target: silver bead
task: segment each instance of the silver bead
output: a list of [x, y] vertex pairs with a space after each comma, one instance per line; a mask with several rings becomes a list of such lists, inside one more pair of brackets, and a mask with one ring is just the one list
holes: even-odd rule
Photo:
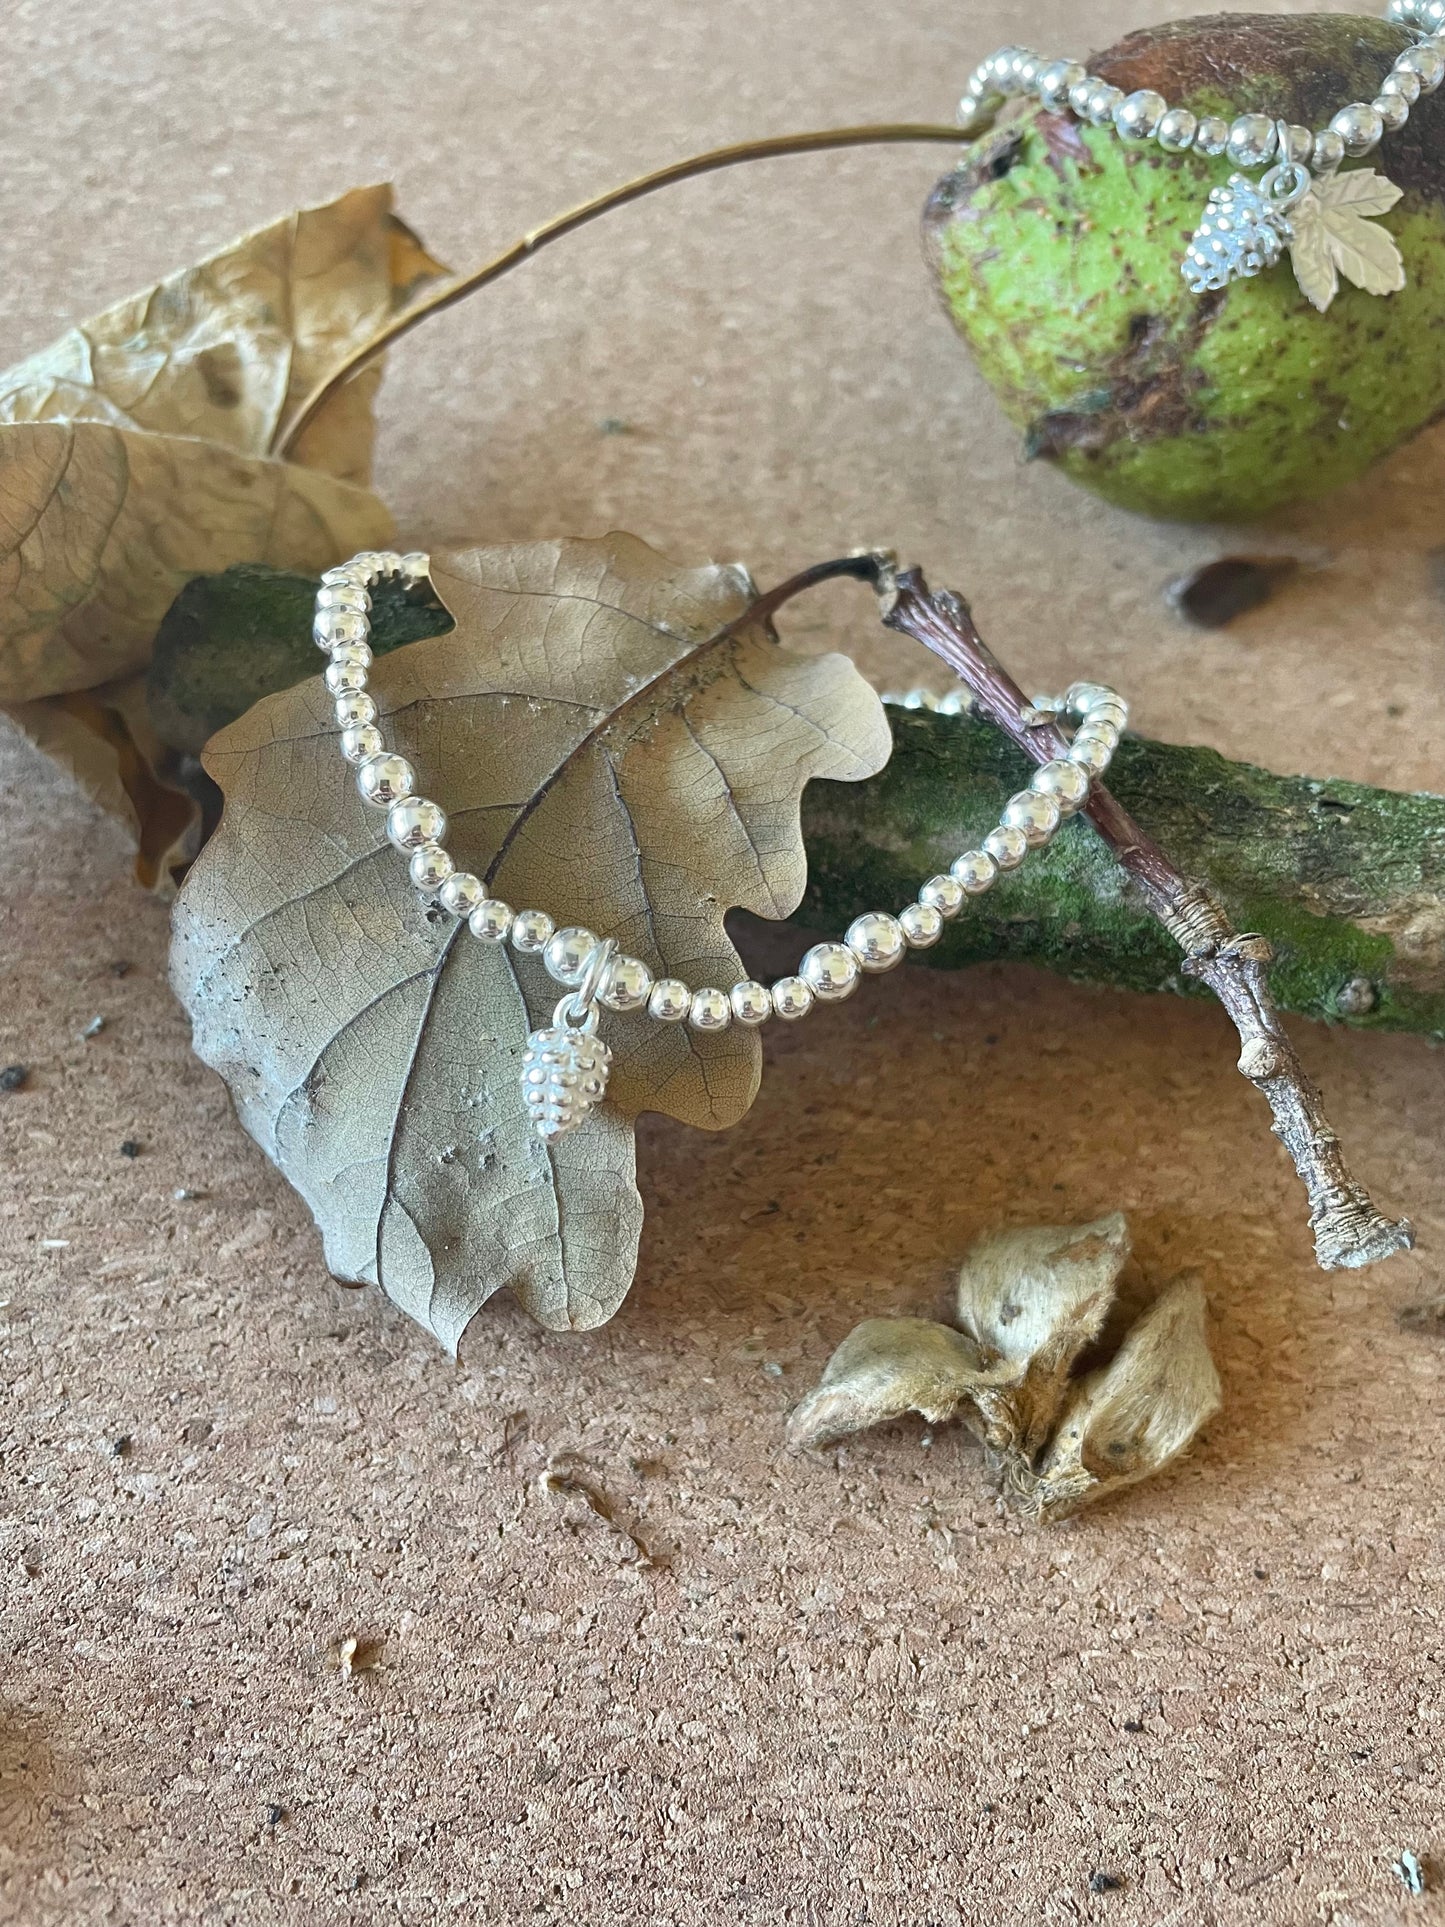
[[435, 845], [428, 845], [415, 851], [410, 860], [410, 877], [414, 886], [420, 891], [434, 891], [452, 875], [455, 867], [453, 859], [445, 850]]
[[665, 978], [654, 982], [648, 1001], [648, 1013], [654, 1020], [671, 1023], [680, 1022], [688, 1016], [691, 1006], [691, 992], [689, 986], [680, 980]]
[[1098, 724], [1108, 724], [1121, 732], [1127, 723], [1129, 712], [1127, 703], [1120, 697], [1109, 701], [1097, 703], [1089, 708], [1083, 727], [1092, 727]]
[[944, 929], [944, 919], [938, 910], [920, 903], [914, 903], [907, 906], [900, 914], [899, 921], [908, 944], [912, 948], [929, 948], [938, 941]]
[[373, 606], [367, 589], [354, 581], [343, 584], [333, 584], [323, 583], [317, 594], [315, 606], [318, 612], [327, 609], [367, 614]]
[[1313, 168], [1317, 176], [1327, 176], [1337, 169], [1345, 157], [1345, 144], [1340, 135], [1330, 128], [1315, 132], [1314, 141]]
[[856, 988], [860, 978], [860, 963], [854, 952], [843, 943], [820, 943], [809, 950], [801, 960], [800, 973], [820, 1001], [838, 1001], [850, 995]]
[[1080, 808], [1088, 798], [1090, 785], [1086, 772], [1067, 760], [1055, 759], [1039, 767], [1030, 780], [1030, 788], [1038, 793], [1052, 798], [1063, 814], [1070, 814]]
[[992, 85], [1002, 90], [1007, 88], [1013, 76], [1013, 64], [1020, 51], [1011, 45], [998, 50], [983, 63], [983, 69]]
[[1008, 871], [1017, 868], [1026, 858], [1030, 846], [1027, 838], [1021, 830], [1009, 825], [1000, 825], [983, 839], [983, 850], [993, 861], [999, 871]]
[[1046, 63], [1045, 58], [1037, 53], [1029, 51], [1015, 65], [1014, 71], [1020, 89], [1025, 92], [1032, 92], [1036, 89], [1039, 75]]
[[1082, 715], [1097, 703], [1118, 700], [1116, 693], [1113, 689], [1096, 681], [1081, 681], [1071, 683], [1065, 695], [1064, 704], [1069, 711]]
[[[861, 915], [853, 921], [845, 933], [844, 942], [864, 970], [871, 972], [887, 971], [902, 961], [906, 948], [901, 929], [896, 919], [884, 912], [876, 911]], [[806, 959], [802, 970], [807, 974]]]
[[1089, 97], [1086, 117], [1093, 125], [1102, 127], [1111, 125], [1115, 114], [1124, 97], [1123, 90], [1109, 83], [1097, 83]]
[[1002, 813], [1002, 826], [1019, 829], [1031, 847], [1042, 846], [1055, 831], [1061, 819], [1060, 807], [1052, 797], [1030, 790], [1017, 793], [1009, 799]]
[[751, 1027], [761, 1024], [772, 1014], [772, 997], [766, 986], [754, 980], [745, 980], [733, 986], [730, 997], [734, 1019], [739, 1023]]
[[1087, 77], [1087, 71], [1080, 63], [1065, 60], [1051, 62], [1041, 70], [1036, 80], [1036, 91], [1045, 108], [1058, 111], [1068, 107], [1071, 89]]
[[803, 1017], [812, 1009], [815, 1000], [812, 988], [803, 977], [795, 975], [779, 979], [773, 984], [771, 992], [773, 1007], [777, 1016], [785, 1020], [794, 1021]]
[[428, 577], [430, 570], [430, 559], [428, 553], [420, 551], [405, 552], [400, 558], [399, 573], [406, 582], [413, 585]]
[[357, 778], [358, 788], [364, 800], [378, 808], [385, 808], [413, 792], [415, 779], [412, 767], [406, 759], [393, 753], [381, 753], [361, 764]]
[[1329, 127], [1342, 138], [1347, 156], [1358, 158], [1368, 154], [1379, 145], [1384, 131], [1383, 121], [1374, 108], [1366, 103], [1356, 102], [1342, 109], [1333, 116]]
[[1261, 114], [1244, 114], [1235, 118], [1230, 127], [1227, 150], [1231, 160], [1241, 167], [1251, 169], [1265, 166], [1276, 156], [1278, 145], [1278, 135], [1275, 121], [1269, 116]]
[[962, 886], [952, 875], [943, 874], [934, 876], [925, 882], [918, 892], [918, 902], [936, 909], [944, 918], [951, 918], [957, 914], [965, 899], [965, 892]]
[[1200, 118], [1196, 129], [1193, 146], [1196, 151], [1208, 157], [1220, 157], [1227, 151], [1231, 125], [1221, 117], [1211, 115]]
[[554, 933], [554, 922], [548, 913], [537, 910], [523, 910], [515, 913], [510, 934], [512, 946], [517, 952], [524, 954], [534, 954], [542, 951]]
[[1412, 105], [1421, 97], [1421, 80], [1419, 74], [1409, 70], [1403, 70], [1396, 68], [1387, 75], [1381, 85], [1381, 95], [1398, 94]]
[[341, 753], [348, 762], [359, 765], [382, 754], [386, 748], [381, 731], [373, 724], [363, 724], [344, 729], [340, 738]]
[[347, 661], [330, 663], [324, 673], [325, 687], [335, 696], [365, 690], [368, 679], [368, 664]]
[[1186, 152], [1194, 142], [1199, 123], [1197, 117], [1189, 110], [1177, 107], [1168, 109], [1161, 118], [1155, 130], [1155, 138], [1159, 146], [1169, 152]]
[[1153, 138], [1168, 108], [1168, 103], [1162, 95], [1150, 89], [1138, 89], [1126, 96], [1118, 105], [1113, 115], [1114, 127], [1125, 141], [1145, 141]]
[[653, 986], [652, 972], [641, 960], [628, 956], [616, 956], [608, 966], [599, 989], [600, 1001], [615, 1011], [629, 1011], [642, 1007], [647, 1001]]
[[354, 691], [344, 693], [336, 698], [335, 717], [338, 728], [350, 728], [374, 722], [377, 714], [377, 706], [373, 698], [365, 692]]
[[1104, 84], [1099, 78], [1087, 72], [1072, 85], [1069, 94], [1069, 106], [1079, 119], [1088, 119], [1089, 102], [1095, 90]]
[[410, 851], [440, 842], [445, 834], [447, 821], [444, 811], [435, 803], [425, 798], [413, 796], [394, 804], [388, 813], [386, 831], [389, 840], [399, 849]]
[[343, 564], [334, 566], [322, 572], [320, 579], [321, 584], [327, 586], [345, 586], [355, 584], [359, 581], [365, 586], [364, 579], [358, 572], [354, 562], [348, 562]]
[[1070, 746], [1068, 759], [1092, 776], [1100, 775], [1106, 770], [1111, 759], [1111, 753], [1107, 746], [1098, 739], [1082, 732]]
[[1410, 104], [1402, 95], [1383, 93], [1371, 103], [1373, 110], [1379, 117], [1386, 132], [1397, 132], [1404, 127], [1410, 116]]
[[1445, 29], [1445, 0], [1428, 0], [1427, 4], [1417, 12], [1421, 23], [1433, 33]]
[[951, 874], [969, 895], [981, 894], [991, 886], [997, 875], [998, 867], [993, 858], [982, 850], [971, 850], [960, 855], [951, 865]]
[[506, 939], [513, 920], [513, 913], [510, 906], [500, 899], [485, 898], [471, 912], [468, 920], [471, 933], [483, 942], [500, 943]]
[[1388, 0], [1384, 17], [1393, 24], [1401, 24], [1413, 21], [1415, 9], [1415, 0]]
[[485, 899], [485, 888], [481, 880], [471, 873], [456, 871], [441, 886], [439, 897], [442, 907], [459, 919], [467, 919]]
[[732, 1016], [731, 1004], [726, 993], [717, 988], [705, 987], [695, 991], [692, 996], [688, 1019], [691, 1027], [700, 1031], [719, 1031], [728, 1027]]
[[352, 642], [366, 642], [370, 633], [370, 624], [364, 615], [335, 612], [324, 612], [317, 615], [313, 622], [313, 638], [318, 648], [328, 652], [338, 646]]
[[1286, 129], [1286, 137], [1282, 158], [1307, 167], [1312, 157], [1315, 137], [1309, 128], [1300, 124], [1289, 124]]
[[599, 941], [593, 933], [584, 927], [572, 926], [557, 931], [547, 943], [544, 954], [545, 967], [554, 980], [563, 985], [574, 988], [580, 983], [592, 954]]
[[1119, 739], [1119, 730], [1113, 723], [1096, 716], [1092, 711], [1076, 734], [1074, 741], [1096, 741], [1103, 745], [1111, 756], [1117, 747]]
[[955, 686], [938, 699], [937, 714], [948, 716], [959, 716], [968, 712], [971, 699], [968, 692], [960, 686]]
[[972, 138], [986, 131], [996, 118], [996, 104], [993, 98], [979, 98], [966, 93], [959, 102], [956, 118], [960, 133], [964, 138]]

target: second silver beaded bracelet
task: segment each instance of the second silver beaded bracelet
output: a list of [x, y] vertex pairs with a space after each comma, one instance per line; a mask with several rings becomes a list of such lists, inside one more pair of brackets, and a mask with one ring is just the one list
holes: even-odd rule
[[[1066, 756], [1042, 764], [1004, 807], [998, 826], [921, 887], [916, 898], [896, 915], [876, 910], [856, 917], [840, 942], [817, 943], [803, 956], [797, 972], [768, 985], [747, 978], [725, 989], [654, 977], [648, 965], [580, 926], [557, 927], [547, 911], [514, 908], [488, 894], [482, 878], [458, 869], [443, 844], [448, 822], [442, 806], [417, 793], [414, 767], [381, 738], [376, 701], [369, 695], [371, 584], [391, 578], [416, 586], [428, 576], [429, 559], [424, 553], [365, 552], [323, 575], [313, 622], [314, 640], [329, 658], [323, 679], [334, 700], [343, 756], [357, 768], [357, 787], [366, 803], [385, 813], [385, 836], [406, 857], [413, 887], [467, 925], [477, 940], [537, 958], [564, 992], [549, 1026], [528, 1037], [521, 1073], [524, 1098], [540, 1137], [551, 1142], [575, 1127], [604, 1095], [612, 1054], [596, 1034], [602, 1005], [616, 1012], [643, 1011], [658, 1023], [688, 1023], [700, 1033], [804, 1017], [817, 1003], [838, 1002], [853, 993], [865, 973], [884, 973], [901, 963], [910, 949], [930, 948], [969, 898], [986, 892], [1002, 873], [1016, 868], [1088, 800], [1092, 781], [1107, 769], [1128, 717], [1127, 706], [1113, 690], [1099, 683], [1075, 682], [1062, 698], [1035, 697], [1039, 719], [1072, 716], [1079, 721]], [[930, 706], [959, 714], [968, 706], [961, 690], [939, 701], [919, 691], [898, 699], [906, 707]]]
[[[1325, 127], [1315, 131], [1259, 112], [1243, 112], [1231, 119], [1197, 115], [1148, 88], [1126, 93], [1075, 61], [1051, 58], [1020, 47], [1004, 47], [979, 65], [969, 80], [959, 106], [960, 129], [969, 139], [987, 132], [1011, 97], [1032, 97], [1047, 109], [1114, 132], [1126, 143], [1154, 142], [1166, 151], [1227, 158], [1244, 171], [1270, 170], [1257, 185], [1239, 173], [1214, 191], [1180, 269], [1197, 294], [1224, 288], [1233, 278], [1249, 278], [1274, 266], [1284, 249], [1312, 245], [1310, 196], [1331, 202], [1330, 183], [1344, 160], [1364, 158], [1404, 127], [1416, 102], [1445, 83], [1445, 0], [1388, 0], [1386, 19], [1415, 33], [1416, 43], [1400, 51], [1374, 99], [1344, 104]], [[1404, 280], [1403, 271], [1357, 282], [1373, 294], [1396, 292]], [[1363, 207], [1361, 218], [1387, 211], [1393, 199], [1381, 195], [1379, 205]]]

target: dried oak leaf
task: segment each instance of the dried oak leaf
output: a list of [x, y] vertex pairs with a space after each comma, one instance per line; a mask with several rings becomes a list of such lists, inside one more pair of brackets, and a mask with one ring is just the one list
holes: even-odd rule
[[[751, 1105], [760, 1074], [760, 1039], [742, 1026], [709, 1035], [631, 1015], [606, 1020], [615, 1059], [607, 1101], [578, 1132], [547, 1147], [529, 1127], [517, 1076], [528, 1030], [549, 1018], [560, 994], [537, 960], [486, 944], [419, 900], [339, 754], [331, 702], [319, 677], [263, 701], [211, 741], [205, 762], [227, 799], [222, 823], [190, 874], [176, 906], [172, 979], [193, 1020], [196, 1050], [227, 1079], [243, 1122], [314, 1211], [336, 1276], [377, 1284], [451, 1349], [485, 1300], [507, 1285], [545, 1326], [587, 1328], [610, 1317], [632, 1281], [640, 1224], [632, 1120], [647, 1109], [708, 1129], [733, 1124]], [[677, 568], [628, 535], [485, 549], [433, 558], [432, 581], [456, 628], [378, 658], [371, 683], [387, 729], [448, 813], [450, 850], [497, 895], [613, 937], [657, 972], [726, 985], [743, 973], [722, 921], [732, 906], [780, 919], [797, 907], [806, 880], [798, 800], [810, 778], [865, 779], [886, 762], [891, 742], [880, 702], [845, 657], [797, 657], [748, 613], [754, 591], [740, 567]]]
[[[349, 383], [315, 421], [292, 462], [267, 455], [279, 425], [305, 392], [440, 269], [392, 212], [390, 188], [374, 186], [269, 225], [213, 257], [111, 308], [0, 376], [0, 703], [37, 746], [55, 757], [125, 829], [137, 847], [142, 881], [163, 884], [187, 855], [196, 812], [170, 760], [147, 728], [130, 729], [139, 707], [111, 697], [145, 668], [158, 625], [180, 588], [191, 578], [244, 560], [312, 570], [390, 538], [392, 519], [368, 487], [375, 369]], [[91, 702], [64, 700], [94, 690]]]

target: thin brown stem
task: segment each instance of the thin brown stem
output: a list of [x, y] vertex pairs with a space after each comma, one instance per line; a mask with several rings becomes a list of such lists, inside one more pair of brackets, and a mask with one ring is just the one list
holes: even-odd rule
[[[1263, 936], [1236, 933], [1204, 881], [1184, 876], [1103, 784], [1095, 783], [1083, 813], [1108, 845], [1152, 912], [1185, 952], [1183, 969], [1211, 989], [1235, 1024], [1242, 1046], [1237, 1068], [1262, 1092], [1274, 1115], [1274, 1127], [1307, 1190], [1318, 1264], [1324, 1269], [1364, 1266], [1411, 1247], [1414, 1233], [1408, 1221], [1386, 1219], [1348, 1168], [1317, 1088], [1306, 1072], [1281, 1022], [1267, 981], [1272, 949]], [[884, 624], [917, 640], [951, 667], [967, 687], [978, 710], [1038, 764], [1067, 753], [1067, 741], [1054, 723], [1040, 721], [1023, 693], [979, 635], [966, 604], [950, 591], [931, 592], [921, 570], [896, 571], [891, 555], [879, 552], [857, 555], [801, 573], [761, 599], [769, 617], [792, 596], [832, 575], [869, 579], [880, 594]]]
[[961, 145], [964, 138], [958, 127], [929, 123], [896, 123], [808, 131], [732, 144], [680, 160], [627, 182], [562, 213], [532, 230], [476, 270], [447, 282], [391, 320], [341, 362], [314, 388], [291, 418], [279, 426], [270, 452], [284, 458], [289, 454], [326, 402], [364, 367], [424, 321], [450, 307], [519, 266], [544, 247], [609, 212], [668, 186], [733, 166], [782, 156], [874, 145], [920, 143]]

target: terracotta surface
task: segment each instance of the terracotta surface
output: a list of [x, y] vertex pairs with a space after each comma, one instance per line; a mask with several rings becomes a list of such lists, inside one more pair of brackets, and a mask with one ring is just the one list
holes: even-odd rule
[[[1215, 1008], [1079, 991], [1022, 971], [894, 978], [770, 1045], [772, 1072], [750, 1120], [725, 1138], [643, 1126], [647, 1226], [639, 1285], [612, 1327], [569, 1341], [494, 1311], [454, 1365], [382, 1300], [329, 1282], [306, 1213], [239, 1130], [165, 989], [166, 913], [131, 889], [118, 842], [8, 739], [0, 878], [0, 1061], [30, 1064], [29, 1087], [1, 1098], [7, 1494], [0, 1576], [0, 1918], [9, 1924], [342, 1922], [974, 1923], [1418, 1923], [1445, 1919], [1445, 1898], [1408, 1896], [1391, 1863], [1444, 1858], [1441, 1483], [1445, 1349], [1396, 1313], [1442, 1285], [1441, 1059], [1419, 1040], [1301, 1034], [1363, 1173], [1420, 1226], [1419, 1254], [1363, 1275], [1314, 1271], [1297, 1188]], [[775, 163], [627, 211], [404, 346], [384, 394], [383, 485], [414, 539], [633, 529], [683, 557], [743, 555], [763, 581], [866, 540], [888, 540], [973, 595], [984, 628], [1031, 682], [1097, 669], [1130, 689], [1141, 728], [1296, 769], [1441, 787], [1439, 523], [1445, 436], [1428, 437], [1351, 495], [1247, 538], [1318, 565], [1274, 605], [1207, 641], [1175, 626], [1161, 584], [1237, 537], [1140, 525], [1029, 469], [938, 315], [918, 265], [914, 218], [940, 156], [920, 150]], [[939, 112], [975, 57], [1008, 37], [1085, 47], [1165, 12], [1133, 5], [703, 4], [162, 5], [25, 0], [7, 20], [0, 293], [5, 358], [275, 211], [390, 172], [427, 240], [457, 263], [633, 168], [750, 131]], [[904, 1425], [809, 1463], [782, 1455], [782, 1418], [859, 1315], [938, 1308], [961, 1249], [998, 1221], [1091, 1216], [1129, 1210], [1146, 1275], [1198, 1265], [1213, 1301], [1227, 1409], [1176, 1474], [1044, 1535], [995, 1512], [964, 1439]], [[791, 632], [844, 640], [881, 677], [920, 675], [847, 589], [798, 608]], [[376, 1665], [342, 1673], [334, 1649], [353, 1635]]]

